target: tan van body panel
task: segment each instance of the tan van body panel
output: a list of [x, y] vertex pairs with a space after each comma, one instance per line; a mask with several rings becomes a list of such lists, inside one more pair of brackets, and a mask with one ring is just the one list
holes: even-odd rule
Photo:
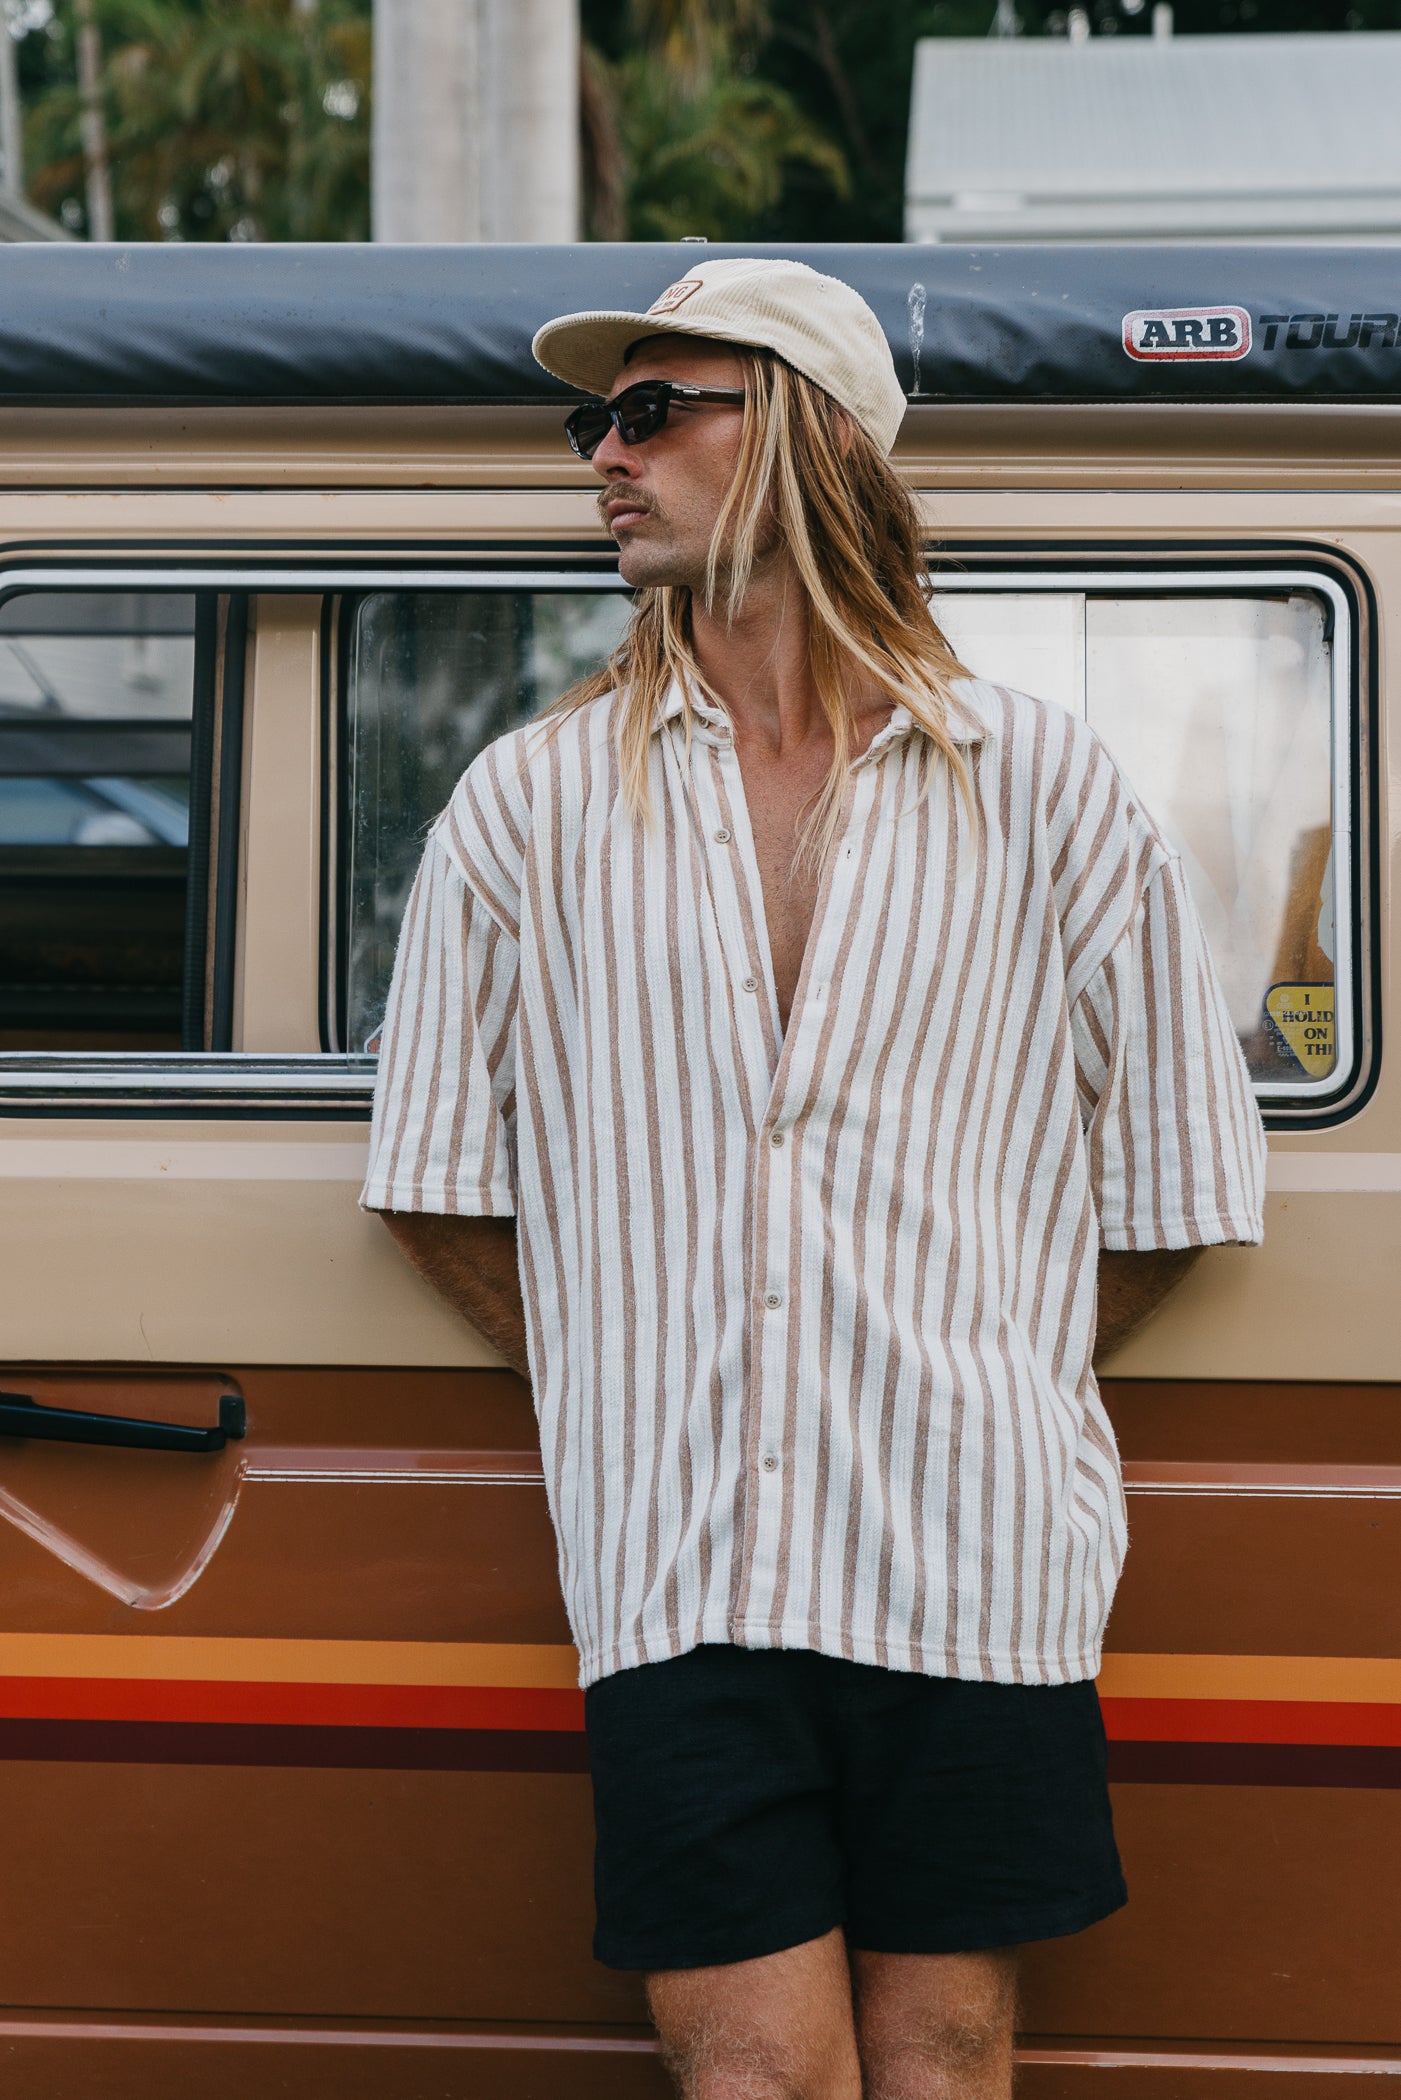
[[[9, 2100], [170, 2100], [183, 2095], [623, 2100], [665, 2093], [637, 1981], [592, 1962], [589, 1797], [575, 1681], [527, 1389], [403, 1265], [379, 1222], [358, 1212], [365, 1114], [75, 1112], [39, 1099], [0, 1118], [2, 1384], [47, 1401], [179, 1421], [212, 1416], [222, 1392], [246, 1399], [247, 1439], [175, 1469], [159, 1453], [0, 1447], [0, 1662], [7, 1843], [0, 1939], [0, 2088]], [[1092, 1931], [1027, 1955], [1021, 2088], [1030, 2100], [1234, 2100], [1287, 2073], [1289, 2100], [1348, 2094], [1368, 2074], [1401, 2081], [1401, 1065], [1390, 1061], [1362, 1108], [1328, 1128], [1272, 1132], [1265, 1246], [1210, 1250], [1105, 1382], [1126, 1464], [1132, 1539], [1102, 1682], [1130, 1906]], [[0, 546], [7, 569], [133, 556], [155, 566], [215, 558], [287, 571], [424, 549], [460, 566], [548, 545], [556, 562], [604, 555], [586, 469], [563, 453], [557, 409], [0, 411]], [[912, 409], [896, 457], [955, 559], [1101, 550], [1310, 550], [1354, 564], [1374, 593], [1380, 856], [1385, 877], [1401, 845], [1389, 742], [1401, 699], [1387, 628], [1401, 617], [1401, 413], [1381, 406], [1049, 409]], [[246, 691], [234, 1050], [318, 1055], [322, 896], [321, 597], [294, 589], [257, 593]], [[1385, 1032], [1401, 1027], [1389, 879], [1372, 912]]]

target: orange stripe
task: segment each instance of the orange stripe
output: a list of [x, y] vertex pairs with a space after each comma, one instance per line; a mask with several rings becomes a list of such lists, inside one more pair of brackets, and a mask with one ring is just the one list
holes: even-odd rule
[[[577, 1692], [578, 1656], [570, 1644], [300, 1640], [136, 1634], [89, 1635], [0, 1633], [0, 1679], [237, 1687], [280, 1686], [298, 1693], [309, 1687], [347, 1687], [380, 1694], [394, 1689]], [[1103, 1700], [1401, 1708], [1401, 1658], [1164, 1654], [1107, 1654], [1098, 1684]]]
[[1102, 1698], [1140, 1698], [1401, 1704], [1401, 1659], [1391, 1658], [1202, 1654], [1106, 1654], [1098, 1682]]
[[62, 1719], [570, 1731], [583, 1730], [583, 1698], [577, 1689], [266, 1684], [225, 1682], [12, 1678], [0, 1681], [0, 1717], [11, 1719]]
[[1401, 1706], [1380, 1704], [1268, 1701], [1133, 1699], [1105, 1698], [1101, 1700], [1107, 1735], [1114, 1741], [1278, 1743], [1401, 1746]]
[[579, 1657], [571, 1644], [546, 1644], [274, 1639], [133, 1634], [105, 1635], [0, 1633], [0, 1676], [250, 1683], [452, 1686], [576, 1689]]

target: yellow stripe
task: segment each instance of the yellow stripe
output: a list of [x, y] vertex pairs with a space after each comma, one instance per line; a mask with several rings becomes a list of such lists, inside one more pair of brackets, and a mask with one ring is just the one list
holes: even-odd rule
[[1104, 1657], [1098, 1688], [1105, 1697], [1262, 1700], [1316, 1702], [1401, 1703], [1401, 1659], [1297, 1656], [1253, 1656], [1169, 1654], [1111, 1654]]
[[427, 1686], [490, 1686], [516, 1688], [564, 1688], [578, 1685], [578, 1656], [571, 1644], [545, 1645], [159, 1636], [0, 1633], [0, 1676]]
[[[570, 1688], [577, 1684], [578, 1656], [570, 1644], [537, 1644], [275, 1639], [218, 1637], [0, 1633], [0, 1676], [427, 1686]], [[1167, 1654], [1110, 1654], [1105, 1656], [1098, 1687], [1105, 1697], [1234, 1699], [1401, 1704], [1401, 1659]]]

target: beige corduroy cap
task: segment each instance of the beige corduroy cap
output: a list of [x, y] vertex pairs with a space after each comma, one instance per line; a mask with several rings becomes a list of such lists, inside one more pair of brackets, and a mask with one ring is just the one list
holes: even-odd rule
[[603, 310], [570, 314], [546, 323], [533, 337], [533, 354], [546, 370], [583, 391], [604, 396], [613, 388], [629, 346], [648, 336], [679, 334], [769, 350], [833, 395], [886, 455], [892, 449], [906, 406], [884, 330], [867, 302], [847, 284], [795, 260], [742, 258], [699, 262], [663, 292], [645, 313]]

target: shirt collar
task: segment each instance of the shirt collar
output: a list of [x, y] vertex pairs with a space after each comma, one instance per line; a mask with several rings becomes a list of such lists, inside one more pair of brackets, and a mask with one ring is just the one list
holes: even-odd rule
[[[978, 744], [992, 728], [992, 719], [983, 696], [982, 681], [962, 677], [951, 684], [954, 706], [950, 711], [949, 730], [955, 744], [966, 747]], [[904, 705], [896, 705], [888, 722], [878, 732], [856, 764], [862, 765], [893, 743], [922, 728]], [[694, 696], [691, 703], [697, 734], [709, 742], [729, 743], [733, 737], [728, 715], [699, 696]], [[674, 678], [656, 719], [658, 728], [684, 715], [684, 699], [680, 681]]]

